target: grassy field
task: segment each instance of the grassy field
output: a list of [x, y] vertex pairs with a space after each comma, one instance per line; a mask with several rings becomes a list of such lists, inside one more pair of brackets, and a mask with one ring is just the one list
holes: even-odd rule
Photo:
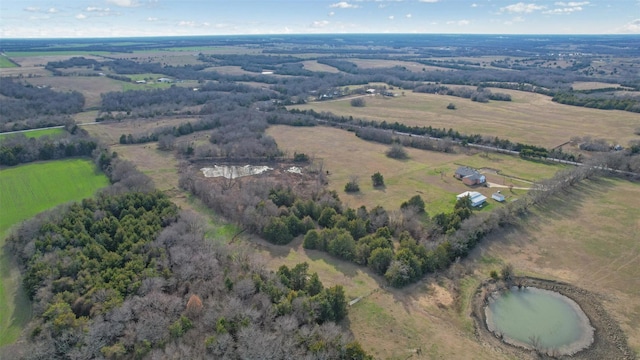
[[[631, 139], [637, 139], [633, 132], [638, 125], [638, 114], [615, 110], [598, 110], [559, 104], [552, 102], [550, 97], [538, 94], [501, 89], [492, 89], [492, 91], [511, 94], [513, 102], [494, 101], [487, 103], [480, 103], [452, 96], [413, 93], [405, 90], [405, 95], [392, 98], [378, 96], [365, 98], [366, 107], [351, 107], [349, 99], [326, 102], [316, 102], [294, 107], [301, 109], [313, 109], [318, 112], [327, 111], [339, 115], [356, 117], [380, 121], [397, 122], [413, 126], [432, 126], [438, 128], [450, 128], [468, 134], [479, 134], [492, 137], [506, 138], [514, 142], [520, 142], [548, 147], [555, 147], [568, 141], [574, 136], [591, 136], [595, 138], [604, 138], [611, 142], [626, 145]], [[452, 110], [445, 109], [449, 103], [454, 103], [458, 109]], [[402, 90], [396, 90], [399, 96]]]
[[590, 90], [606, 88], [616, 88], [621, 86], [620, 84], [616, 84], [600, 82], [590, 82], [583, 81], [579, 82], [574, 82], [571, 87], [575, 90]]
[[[323, 162], [325, 170], [329, 171], [330, 188], [337, 191], [344, 203], [352, 207], [364, 205], [369, 209], [380, 204], [388, 210], [398, 209], [401, 203], [418, 194], [426, 201], [428, 213], [433, 214], [450, 210], [455, 202], [455, 195], [471, 189], [452, 177], [455, 171], [461, 165], [491, 169], [486, 175], [489, 181], [505, 186], [526, 187], [527, 183], [513, 181], [511, 177], [532, 181], [550, 177], [564, 166], [527, 161], [508, 155], [476, 153], [471, 155], [463, 154], [448, 154], [407, 148], [411, 159], [400, 161], [386, 157], [387, 145], [361, 140], [351, 132], [327, 127], [306, 128], [283, 126], [272, 126], [266, 132], [275, 139], [281, 149], [289, 153], [302, 152]], [[355, 194], [344, 193], [344, 186], [352, 176], [358, 177], [361, 191]], [[384, 176], [386, 187], [381, 189], [372, 187], [370, 176], [378, 171]], [[478, 187], [472, 190], [479, 191], [489, 198], [496, 189], [483, 187]], [[497, 169], [503, 175], [494, 174]], [[518, 196], [517, 192], [509, 196]]]
[[11, 61], [5, 56], [0, 56], [0, 68], [10, 68], [17, 67], [17, 65]]
[[78, 159], [56, 161], [30, 164], [4, 169], [0, 172], [0, 328], [0, 346], [15, 341], [23, 327], [29, 319], [31, 311], [28, 300], [20, 289], [20, 279], [18, 271], [11, 259], [2, 248], [6, 236], [10, 227], [43, 211], [59, 204], [92, 196], [97, 189], [108, 185], [108, 180], [104, 175], [97, 173], [91, 161]]
[[[45, 129], [39, 129], [30, 131], [26, 131], [22, 133], [28, 138], [37, 138], [43, 136], [53, 136], [62, 134], [66, 131], [62, 128], [49, 128]], [[0, 133], [0, 142], [5, 138], [13, 136], [15, 134], [6, 134]]]
[[489, 257], [501, 263], [512, 263], [516, 271], [524, 274], [564, 281], [588, 290], [598, 295], [609, 313], [613, 315], [627, 335], [630, 346], [640, 355], [640, 261], [640, 244], [638, 236], [640, 232], [640, 184], [614, 179], [601, 179], [584, 182], [543, 207], [538, 208], [523, 226], [489, 236], [475, 251], [469, 261], [477, 263], [486, 275], [490, 268], [497, 269], [499, 265], [484, 264], [483, 259]]
[[51, 76], [47, 77], [42, 77], [27, 79], [29, 83], [35, 86], [42, 85], [49, 86], [56, 91], [77, 91], [83, 94], [85, 98], [85, 108], [99, 107], [101, 104], [101, 94], [113, 91], [121, 91], [123, 87], [126, 83], [105, 77], [87, 76], [56, 76], [58, 77]]

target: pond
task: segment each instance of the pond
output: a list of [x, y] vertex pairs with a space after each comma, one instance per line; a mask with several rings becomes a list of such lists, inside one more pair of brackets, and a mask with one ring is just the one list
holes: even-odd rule
[[493, 293], [485, 309], [486, 321], [487, 328], [506, 343], [555, 355], [570, 355], [590, 346], [593, 341], [594, 330], [587, 317], [576, 302], [567, 297], [556, 292], [532, 287], [519, 288], [515, 286], [508, 290]]
[[200, 169], [203, 173], [205, 177], [224, 177], [228, 179], [234, 179], [240, 177], [255, 175], [260, 174], [273, 169], [267, 166], [257, 166], [247, 165], [243, 166], [227, 165], [214, 165], [213, 167], [209, 167]]

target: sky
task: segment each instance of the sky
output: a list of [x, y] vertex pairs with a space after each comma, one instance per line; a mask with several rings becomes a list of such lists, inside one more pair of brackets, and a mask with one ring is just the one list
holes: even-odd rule
[[215, 35], [268, 34], [365, 33], [411, 33], [516, 34], [640, 34], [640, 0], [539, 1], [477, 0], [350, 0], [346, 1], [304, 0], [0, 0], [0, 38], [35, 38]]

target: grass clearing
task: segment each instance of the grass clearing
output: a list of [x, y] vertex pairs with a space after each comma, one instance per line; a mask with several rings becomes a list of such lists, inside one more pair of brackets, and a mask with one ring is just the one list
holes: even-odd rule
[[2, 55], [1, 57], [0, 55], [0, 68], [10, 68], [17, 67], [17, 65], [13, 62], [6, 56]]
[[[599, 295], [607, 311], [616, 319], [627, 336], [630, 346], [640, 355], [640, 306], [640, 244], [637, 239], [640, 232], [640, 208], [637, 203], [640, 198], [640, 184], [617, 179], [605, 178], [585, 182], [567, 191], [544, 207], [538, 208], [523, 226], [491, 235], [475, 250], [470, 258], [472, 262], [483, 263], [482, 257], [489, 256], [514, 265], [515, 271], [529, 275], [568, 282]], [[500, 268], [498, 264], [481, 265], [485, 277], [491, 269]]]
[[53, 90], [62, 92], [73, 91], [77, 91], [83, 94], [85, 98], [85, 108], [98, 108], [101, 104], [101, 94], [113, 91], [118, 91], [122, 90], [121, 82], [116, 80], [110, 79], [106, 77], [86, 76], [51, 76], [47, 77], [42, 77], [26, 79], [29, 83], [35, 86], [50, 86]]
[[[326, 111], [342, 116], [390, 122], [397, 122], [412, 126], [431, 126], [437, 128], [452, 128], [462, 133], [504, 138], [512, 141], [548, 147], [555, 147], [568, 141], [574, 136], [604, 138], [611, 142], [626, 145], [630, 140], [638, 138], [632, 133], [638, 125], [638, 114], [616, 110], [601, 110], [565, 105], [552, 102], [550, 97], [538, 94], [504, 89], [490, 89], [495, 92], [506, 93], [512, 96], [512, 102], [492, 101], [486, 104], [451, 96], [415, 93], [405, 90], [405, 95], [392, 98], [379, 96], [366, 97], [366, 107], [352, 107], [348, 98], [335, 101], [315, 102], [291, 107], [302, 109], [313, 109], [318, 112]], [[445, 109], [450, 102], [456, 104], [456, 110]], [[394, 90], [399, 96], [402, 91]]]
[[55, 161], [29, 164], [3, 169], [0, 173], [0, 305], [0, 346], [11, 343], [17, 339], [24, 325], [28, 322], [31, 312], [30, 304], [22, 290], [19, 272], [11, 258], [3, 250], [4, 240], [11, 226], [15, 225], [43, 211], [63, 203], [80, 200], [87, 197], [91, 197], [98, 189], [108, 185], [108, 179], [102, 174], [96, 172], [95, 167], [91, 161], [82, 159], [68, 159]]
[[[44, 136], [54, 136], [62, 134], [66, 131], [62, 128], [47, 128], [43, 129], [38, 129], [26, 131], [20, 133], [24, 135], [28, 138], [38, 138]], [[6, 134], [0, 133], [0, 143], [4, 139], [8, 138], [16, 134]]]
[[[410, 159], [402, 161], [388, 158], [385, 153], [388, 149], [388, 145], [365, 141], [358, 138], [353, 133], [334, 128], [320, 126], [309, 128], [282, 126], [272, 126], [266, 132], [276, 140], [281, 149], [289, 153], [302, 152], [323, 162], [324, 169], [329, 171], [329, 188], [338, 192], [343, 202], [351, 207], [365, 206], [370, 209], [380, 204], [388, 210], [398, 209], [401, 203], [418, 194], [425, 200], [427, 212], [432, 215], [441, 212], [450, 212], [455, 202], [455, 195], [468, 190], [479, 191], [489, 198], [495, 189], [484, 187], [471, 188], [453, 178], [454, 171], [461, 165], [499, 170], [501, 174], [532, 180], [551, 176], [564, 166], [527, 161], [516, 157], [500, 154], [450, 154], [407, 148]], [[522, 182], [496, 174], [486, 173], [488, 180], [506, 186], [512, 184], [517, 187], [530, 187], [531, 184]], [[344, 193], [344, 186], [352, 176], [358, 177], [361, 191], [354, 194]], [[378, 171], [383, 175], [386, 187], [382, 188], [373, 188], [370, 176]], [[515, 190], [514, 197], [520, 194]]]

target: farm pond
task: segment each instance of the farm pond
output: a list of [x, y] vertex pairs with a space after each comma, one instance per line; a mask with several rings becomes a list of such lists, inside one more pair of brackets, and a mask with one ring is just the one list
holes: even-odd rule
[[589, 319], [576, 302], [561, 294], [553, 291], [532, 287], [520, 287], [514, 286], [503, 290], [494, 292], [489, 296], [485, 309], [486, 325], [489, 330], [503, 341], [509, 344], [554, 355], [571, 355], [590, 346], [594, 339], [594, 329], [591, 325]]

